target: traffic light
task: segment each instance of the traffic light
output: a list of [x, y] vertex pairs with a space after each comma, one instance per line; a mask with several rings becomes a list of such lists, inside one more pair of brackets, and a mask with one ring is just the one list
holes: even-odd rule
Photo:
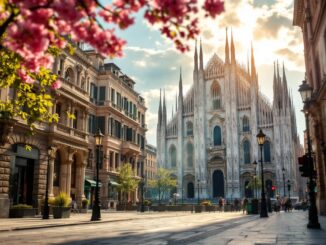
[[315, 174], [315, 172], [313, 168], [313, 163], [312, 158], [309, 158], [306, 153], [305, 155], [302, 156], [298, 158], [299, 166], [300, 164], [299, 171], [301, 172], [301, 176], [303, 177], [307, 177], [314, 176]]
[[272, 186], [272, 191], [275, 191], [276, 190], [276, 186]]

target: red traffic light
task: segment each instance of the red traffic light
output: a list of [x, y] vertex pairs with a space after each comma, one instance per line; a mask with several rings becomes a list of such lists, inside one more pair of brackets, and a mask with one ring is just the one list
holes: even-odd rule
[[272, 186], [272, 191], [275, 191], [276, 190], [276, 186]]

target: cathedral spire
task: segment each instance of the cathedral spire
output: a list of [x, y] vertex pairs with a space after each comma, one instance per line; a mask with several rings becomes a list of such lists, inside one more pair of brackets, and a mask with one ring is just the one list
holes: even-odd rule
[[175, 101], [175, 109], [177, 113], [178, 107], [178, 96], [176, 92]]
[[247, 72], [249, 76], [250, 74], [250, 67], [249, 62], [250, 64], [249, 59], [249, 51], [247, 51]]
[[231, 28], [231, 64], [236, 64], [235, 51], [234, 43], [233, 38], [233, 33]]
[[162, 101], [161, 103], [162, 99], [161, 94], [161, 88], [160, 90], [160, 98], [159, 102], [158, 117], [158, 125], [161, 125], [162, 117]]
[[225, 64], [230, 64], [229, 54], [229, 50], [228, 35], [228, 30], [226, 27], [226, 36], [225, 51]]
[[166, 123], [166, 105], [165, 94], [165, 90], [164, 88], [163, 101], [163, 116], [162, 120]]
[[200, 63], [199, 69], [202, 70], [203, 70], [203, 55], [202, 46], [202, 42], [200, 38], [200, 51], [199, 55]]
[[256, 75], [256, 70], [254, 56], [254, 52], [252, 42], [251, 44], [251, 76], [253, 79]]
[[197, 39], [195, 42], [195, 46], [194, 61], [194, 71], [198, 71], [198, 61], [197, 46]]
[[287, 82], [285, 71], [284, 62], [283, 60], [283, 71], [282, 78], [284, 89], [283, 87], [284, 97], [284, 101], [285, 105], [287, 105], [289, 101], [287, 100], [289, 100], [289, 96]]

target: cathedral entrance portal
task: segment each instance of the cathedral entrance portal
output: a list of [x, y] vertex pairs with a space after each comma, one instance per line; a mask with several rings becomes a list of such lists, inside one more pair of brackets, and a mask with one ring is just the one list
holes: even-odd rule
[[187, 198], [194, 198], [194, 186], [193, 182], [189, 182], [187, 185]]
[[213, 173], [213, 197], [224, 197], [224, 175], [222, 171], [220, 170], [215, 170]]

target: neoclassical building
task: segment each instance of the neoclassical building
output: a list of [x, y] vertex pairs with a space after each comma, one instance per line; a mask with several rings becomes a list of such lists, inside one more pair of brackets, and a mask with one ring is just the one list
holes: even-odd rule
[[326, 25], [326, 1], [310, 0], [294, 0], [293, 25], [299, 27], [302, 31], [303, 37], [305, 66], [306, 72], [306, 80], [313, 90], [312, 96], [310, 102], [307, 107], [307, 114], [309, 118], [310, 138], [313, 152], [315, 153], [314, 159], [317, 172], [317, 204], [319, 215], [326, 215], [326, 108]]
[[[183, 94], [183, 84], [181, 71], [179, 82], [179, 90], [176, 105], [176, 112], [171, 119], [167, 120], [165, 94], [160, 102], [158, 112], [157, 137], [157, 162], [159, 167], [172, 168], [178, 181], [178, 191], [186, 199], [197, 198], [197, 192], [200, 198], [214, 198], [222, 196], [229, 199], [254, 196], [253, 190], [248, 188], [248, 184], [255, 173], [260, 174], [260, 166], [254, 165], [253, 161], [260, 162], [260, 152], [256, 137], [261, 128], [266, 135], [266, 141], [263, 148], [264, 176], [267, 194], [271, 197], [278, 193], [283, 195], [283, 172], [292, 185], [291, 196], [297, 196], [296, 152], [298, 141], [295, 114], [291, 96], [288, 88], [284, 65], [281, 73], [278, 64], [274, 66], [273, 89], [274, 95], [273, 104], [259, 91], [258, 76], [255, 64], [253, 49], [251, 49], [251, 59], [246, 68], [240, 65], [236, 59], [236, 53], [232, 33], [230, 45], [226, 34], [225, 55], [224, 61], [215, 53], [210, 59], [204, 68], [202, 47], [200, 43], [199, 56], [196, 48], [194, 56], [193, 84], [187, 94]], [[276, 186], [276, 193], [271, 189]]]
[[[93, 135], [99, 127], [104, 135], [103, 144], [100, 153], [101, 163], [100, 170], [100, 192], [101, 204], [103, 208], [114, 207], [120, 198], [117, 189], [118, 168], [125, 162], [131, 163], [133, 167], [135, 178], [140, 178], [140, 170], [145, 158], [145, 134], [146, 130], [145, 117], [146, 108], [144, 99], [134, 89], [135, 82], [121, 71], [114, 63], [106, 63], [105, 58], [92, 50], [83, 50], [81, 44], [74, 44], [76, 49], [72, 56], [68, 50], [63, 50], [60, 56], [56, 58], [53, 71], [63, 81], [62, 88], [54, 93], [55, 105], [53, 109], [59, 116], [59, 122], [51, 125], [40, 124], [36, 125], [35, 135], [31, 136], [27, 134], [28, 128], [23, 121], [18, 120], [13, 127], [14, 131], [8, 133], [6, 138], [1, 140], [0, 153], [0, 217], [7, 217], [10, 205], [23, 203], [39, 207], [45, 192], [47, 171], [49, 171], [49, 195], [54, 196], [62, 191], [66, 193], [80, 205], [83, 198], [94, 199], [95, 187], [96, 149]], [[0, 89], [1, 100], [12, 99], [13, 93], [8, 89]], [[137, 191], [129, 196], [130, 201], [138, 201]], [[48, 156], [47, 148], [54, 147], [55, 152], [52, 156]], [[25, 149], [26, 144], [32, 147], [31, 152]], [[67, 112], [74, 115], [75, 119], [68, 117]]]

